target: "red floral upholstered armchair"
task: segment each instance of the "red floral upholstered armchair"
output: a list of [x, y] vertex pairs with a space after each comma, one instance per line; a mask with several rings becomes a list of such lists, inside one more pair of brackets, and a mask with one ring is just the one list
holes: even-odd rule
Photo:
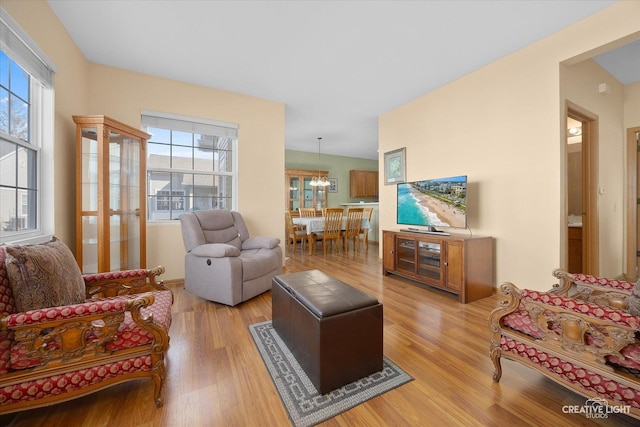
[[151, 378], [155, 383], [154, 398], [157, 407], [162, 405], [162, 389], [165, 378], [164, 358], [169, 344], [169, 330], [171, 319], [172, 293], [154, 279], [165, 271], [162, 267], [86, 275], [82, 275], [69, 249], [55, 238], [51, 242], [37, 245], [13, 246], [0, 246], [0, 414], [48, 405], [82, 396], [128, 380]]
[[511, 283], [504, 283], [500, 288], [508, 298], [490, 314], [490, 324], [492, 335], [490, 354], [495, 366], [494, 381], [498, 382], [502, 374], [501, 356], [514, 360], [533, 368], [566, 387], [588, 398], [606, 399], [608, 405], [617, 407], [615, 410], [640, 419], [640, 316], [629, 312], [629, 305], [633, 305], [638, 296], [638, 285], [627, 281], [607, 279], [589, 275], [568, 273], [562, 270], [555, 270], [552, 274], [561, 281], [549, 292], [521, 290]]

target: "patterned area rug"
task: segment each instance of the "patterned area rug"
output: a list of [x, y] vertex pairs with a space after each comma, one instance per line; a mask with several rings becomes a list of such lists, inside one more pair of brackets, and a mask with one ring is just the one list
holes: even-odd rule
[[271, 321], [249, 325], [249, 329], [269, 373], [278, 391], [294, 427], [313, 426], [352, 408], [368, 400], [413, 380], [413, 378], [384, 356], [383, 370], [368, 376], [324, 395], [319, 394], [287, 347], [272, 327]]

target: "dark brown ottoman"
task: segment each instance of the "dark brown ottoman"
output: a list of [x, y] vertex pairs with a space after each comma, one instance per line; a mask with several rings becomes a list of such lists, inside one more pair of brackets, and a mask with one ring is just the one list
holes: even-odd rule
[[311, 270], [302, 272], [279, 275], [273, 279], [272, 294], [272, 307], [273, 327], [288, 347], [317, 390], [323, 394], [383, 369], [383, 306], [373, 297], [318, 270]]

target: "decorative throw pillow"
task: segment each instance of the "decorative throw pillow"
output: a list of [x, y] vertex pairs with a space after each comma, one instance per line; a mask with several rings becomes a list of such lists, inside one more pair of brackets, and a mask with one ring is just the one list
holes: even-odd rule
[[66, 245], [54, 237], [50, 242], [32, 245], [12, 246], [6, 246], [7, 259], [5, 263], [10, 285], [12, 289], [17, 311], [21, 312], [43, 308], [77, 304], [85, 301], [85, 287], [81, 272], [73, 255]]
[[631, 315], [640, 316], [640, 280], [637, 281], [632, 290], [631, 296], [629, 298], [629, 306], [628, 310]]

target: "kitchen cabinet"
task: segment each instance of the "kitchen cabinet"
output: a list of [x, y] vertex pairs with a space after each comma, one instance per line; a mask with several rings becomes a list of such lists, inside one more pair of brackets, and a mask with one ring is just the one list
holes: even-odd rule
[[355, 198], [378, 198], [378, 171], [360, 170], [350, 170], [350, 197]]

